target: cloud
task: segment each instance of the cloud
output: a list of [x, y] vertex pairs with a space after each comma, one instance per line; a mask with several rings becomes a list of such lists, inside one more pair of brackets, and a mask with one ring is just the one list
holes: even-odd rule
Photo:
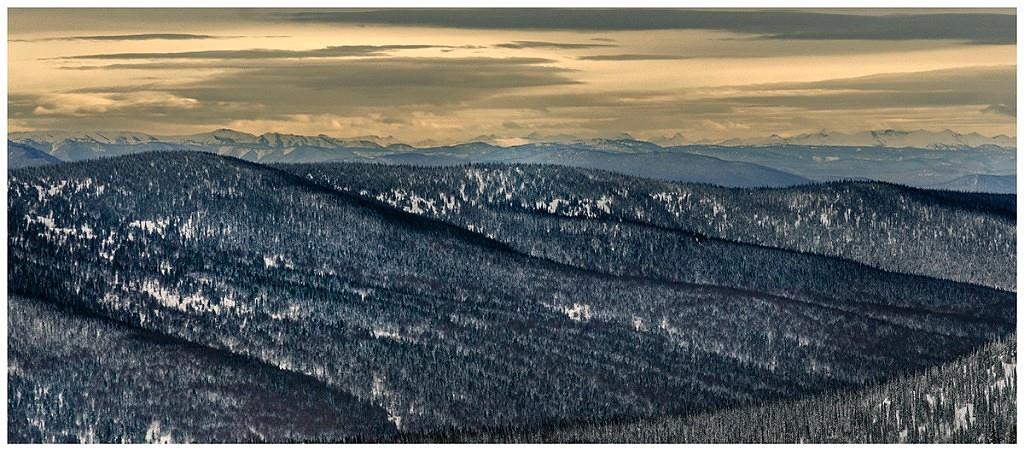
[[595, 55], [581, 56], [577, 58], [578, 60], [593, 61], [643, 61], [648, 60], [652, 61], [657, 60], [678, 60], [691, 59], [694, 57], [676, 55], [654, 54], [614, 54], [612, 55]]
[[[971, 67], [935, 71], [887, 74], [817, 81], [663, 90], [594, 90], [574, 79], [575, 72], [542, 58], [410, 58], [391, 57], [350, 60], [312, 60], [299, 65], [283, 60], [266, 60], [256, 64], [241, 60], [204, 79], [172, 85], [153, 84], [75, 90], [64, 97], [33, 99], [13, 96], [8, 108], [13, 119], [23, 119], [39, 112], [49, 118], [64, 115], [82, 117], [85, 113], [102, 111], [105, 118], [121, 117], [130, 121], [163, 115], [179, 122], [205, 124], [252, 120], [283, 121], [305, 115], [335, 115], [355, 117], [377, 114], [389, 119], [379, 124], [419, 124], [410, 119], [412, 114], [431, 113], [432, 123], [452, 127], [456, 120], [477, 121], [481, 111], [491, 111], [497, 118], [493, 125], [513, 128], [525, 121], [512, 119], [525, 113], [532, 124], [550, 117], [581, 123], [580, 127], [638, 131], [673, 128], [673, 124], [696, 123], [702, 120], [758, 124], [759, 129], [794, 127], [796, 118], [808, 117], [832, 121], [848, 120], [850, 126], [884, 114], [889, 118], [904, 116], [919, 122], [939, 112], [946, 121], [956, 115], [985, 112], [1013, 118], [1015, 99], [1015, 66]], [[120, 67], [141, 66], [149, 70], [225, 68], [211, 61], [155, 62], [116, 65]], [[167, 94], [132, 99], [133, 91]], [[113, 108], [111, 101], [125, 98], [126, 107]]]
[[201, 34], [163, 33], [150, 33], [148, 34], [101, 35], [83, 36], [67, 36], [46, 38], [28, 39], [21, 39], [11, 40], [11, 42], [39, 42], [62, 41], [137, 41], [160, 40], [201, 40], [238, 38], [242, 36], [220, 36]]
[[[130, 120], [138, 120], [148, 114], [153, 118], [163, 115], [179, 122], [217, 124], [235, 120], [273, 120], [301, 115], [345, 115], [386, 114], [392, 123], [402, 123], [406, 114], [417, 111], [434, 111], [444, 114], [461, 113], [461, 106], [470, 103], [486, 103], [486, 98], [538, 88], [581, 84], [572, 78], [573, 70], [552, 65], [554, 61], [542, 58], [413, 58], [389, 57], [338, 61], [326, 59], [311, 60], [298, 64], [285, 60], [238, 61], [228, 65], [210, 61], [156, 62], [115, 65], [120, 69], [137, 65], [152, 70], [217, 68], [222, 70], [197, 80], [145, 84], [134, 86], [82, 88], [52, 96], [18, 96], [10, 98], [9, 113], [15, 120], [35, 116], [60, 116], [79, 117], [87, 113], [103, 113], [106, 120], [113, 120], [117, 114], [131, 111]], [[142, 97], [137, 96], [136, 89], [147, 94]]]
[[723, 102], [730, 104], [751, 107], [784, 107], [817, 110], [840, 110], [886, 108], [913, 108], [1015, 104], [1016, 70], [1015, 66], [998, 66], [994, 67], [970, 67], [920, 72], [883, 74], [861, 77], [797, 83], [780, 83], [718, 88], [719, 94], [699, 100]]
[[965, 67], [916, 72], [888, 73], [858, 77], [833, 79], [809, 82], [793, 82], [753, 85], [748, 86], [748, 89], [802, 90], [813, 89], [869, 89], [904, 90], [961, 89], [967, 87], [1011, 93], [1015, 92], [1016, 66], [982, 66], [980, 67]]
[[535, 48], [554, 49], [584, 49], [608, 47], [618, 47], [618, 45], [612, 44], [582, 43], [565, 43], [541, 41], [514, 41], [495, 45], [496, 48], [518, 49], [531, 49]]
[[764, 36], [773, 39], [807, 40], [952, 40], [983, 44], [1016, 44], [1016, 15], [985, 12], [867, 15], [777, 10], [745, 11], [645, 9], [403, 9], [282, 12], [281, 17], [294, 22], [386, 25], [486, 29], [565, 30], [615, 31], [636, 30], [716, 30]]
[[156, 91], [138, 91], [130, 93], [66, 93], [46, 95], [35, 99], [32, 114], [38, 116], [89, 116], [112, 113], [129, 113], [133, 114], [172, 111], [195, 108], [199, 106], [199, 101], [195, 99], [177, 96], [171, 93]]
[[394, 51], [439, 48], [451, 48], [447, 46], [423, 45], [342, 45], [306, 50], [266, 49], [216, 50], [158, 53], [154, 52], [96, 54], [62, 57], [58, 59], [79, 60], [104, 60], [177, 59], [234, 60], [243, 59], [247, 60], [256, 59], [288, 59], [379, 56]]
[[1016, 117], [1016, 104], [992, 104], [982, 109], [983, 114], [984, 113], [1002, 115], [1013, 117]]
[[536, 87], [577, 84], [569, 76], [570, 70], [543, 64], [551, 61], [538, 58], [374, 58], [342, 62], [324, 61], [300, 65], [274, 64], [216, 76], [180, 91], [184, 95], [228, 101], [252, 99], [280, 108], [299, 111], [310, 109], [330, 111], [356, 106], [421, 105], [439, 105], [456, 103], [509, 90]]
[[[66, 70], [192, 70], [217, 69], [254, 70], [261, 68], [296, 67], [292, 62], [280, 61], [280, 58], [268, 58], [260, 60], [257, 64], [245, 58], [237, 60], [213, 60], [201, 59], [180, 62], [176, 61], [138, 62], [91, 65], [63, 66], [59, 68]], [[302, 66], [310, 68], [338, 65], [356, 67], [367, 64], [420, 64], [429, 65], [449, 62], [460, 67], [467, 64], [476, 63], [487, 65], [495, 64], [520, 65], [539, 65], [557, 63], [553, 59], [534, 57], [510, 57], [504, 58], [482, 57], [465, 57], [461, 58], [447, 57], [376, 57], [369, 55], [369, 57], [343, 61], [321, 60], [317, 62], [305, 62]], [[569, 69], [559, 69], [565, 71]]]
[[[41, 57], [60, 57], [14, 67], [8, 109], [13, 127], [88, 128], [135, 128], [156, 133], [243, 124], [286, 131], [328, 132], [342, 128], [358, 134], [374, 133], [436, 140], [513, 130], [565, 133], [627, 131], [642, 136], [681, 132], [700, 137], [717, 134], [708, 124], [725, 124], [721, 135], [749, 128], [750, 135], [818, 128], [948, 128], [985, 131], [1012, 127], [1015, 116], [1015, 71], [1011, 48], [965, 44], [1012, 43], [1015, 16], [987, 10], [935, 14], [914, 10], [891, 13], [868, 9], [850, 14], [814, 11], [717, 11], [617, 9], [613, 10], [311, 10], [183, 10], [173, 19], [189, 23], [194, 35], [160, 34], [169, 18], [152, 10], [54, 11], [16, 14], [12, 21], [24, 34], [12, 37], [84, 41], [79, 45], [14, 46], [14, 62]], [[323, 40], [325, 28], [308, 24], [340, 23], [338, 37], [373, 33], [373, 43], [416, 44], [401, 37], [434, 31], [358, 25], [446, 26], [490, 30], [448, 33], [478, 47], [438, 40], [439, 45], [339, 45]], [[223, 41], [232, 30], [251, 35], [287, 33], [311, 48], [283, 49], [272, 41]], [[1008, 64], [1012, 66], [909, 73], [916, 68], [943, 64]], [[746, 70], [758, 80], [833, 78], [811, 82], [726, 86], [719, 83], [747, 83]], [[894, 73], [855, 78], [839, 78], [875, 66], [884, 60]], [[541, 51], [558, 52], [559, 58], [502, 58], [513, 55], [530, 56]], [[567, 30], [572, 32], [516, 33], [507, 29]], [[623, 30], [691, 30], [682, 32], [618, 33]], [[706, 66], [687, 58], [722, 58]], [[806, 64], [806, 70], [793, 72], [794, 64]], [[361, 41], [338, 40], [336, 44], [356, 44]]]

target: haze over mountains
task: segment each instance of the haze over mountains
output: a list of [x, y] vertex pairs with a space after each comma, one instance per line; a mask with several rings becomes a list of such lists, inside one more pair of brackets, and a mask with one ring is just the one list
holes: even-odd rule
[[24, 144], [8, 141], [8, 164], [10, 168], [14, 168], [38, 166], [61, 163], [61, 160], [39, 149]]
[[1006, 148], [1016, 148], [1016, 138], [1003, 135], [987, 137], [977, 133], [961, 134], [948, 129], [937, 131], [920, 130], [904, 131], [888, 129], [877, 131], [866, 131], [854, 133], [846, 133], [823, 130], [817, 133], [802, 134], [788, 137], [773, 135], [766, 138], [742, 139], [731, 139], [716, 143], [725, 146], [757, 146], [780, 145], [844, 146], [856, 146], [902, 148], [959, 149], [992, 146]]
[[[856, 132], [845, 132], [822, 130], [816, 133], [810, 133], [788, 136], [782, 136], [775, 134], [765, 137], [728, 139], [724, 140], [692, 140], [679, 133], [669, 136], [659, 136], [647, 138], [636, 138], [627, 132], [615, 136], [611, 139], [643, 140], [666, 147], [694, 145], [749, 146], [794, 145], [837, 146], [854, 146], [900, 148], [959, 149], [992, 146], [1006, 148], [1016, 148], [1016, 138], [1003, 135], [988, 137], [977, 133], [961, 134], [951, 130], [931, 131], [922, 129], [906, 131], [887, 129]], [[569, 135], [549, 135], [533, 133], [519, 137], [492, 135], [482, 135], [471, 140], [504, 146], [543, 142], [570, 143], [580, 141], [580, 138]]]
[[687, 144], [681, 135], [650, 141], [637, 140], [626, 133], [612, 138], [581, 139], [568, 136], [547, 136], [534, 133], [523, 138], [480, 137], [472, 142], [441, 146], [415, 146], [402, 143], [392, 137], [368, 136], [342, 139], [324, 135], [310, 136], [276, 133], [257, 135], [225, 129], [188, 136], [160, 137], [136, 132], [18, 132], [9, 134], [9, 166], [17, 167], [55, 162], [41, 153], [61, 161], [77, 161], [152, 151], [202, 151], [265, 163], [372, 162], [426, 166], [440, 166], [473, 163], [539, 163], [599, 169], [664, 180], [705, 183], [739, 187], [777, 187], [840, 179], [872, 179], [929, 188], [987, 192], [1015, 192], [1015, 140], [1004, 136], [987, 138], [975, 133], [963, 135], [947, 130], [939, 132], [916, 131], [904, 132], [890, 130], [852, 134], [825, 133], [759, 140], [733, 140], [718, 144]]
[[[867, 146], [871, 147], [957, 149], [991, 146], [1016, 149], [1016, 138], [1003, 135], [989, 137], [976, 133], [963, 134], [947, 129], [938, 131], [922, 130], [899, 130], [887, 129], [856, 132], [823, 131], [783, 137], [778, 135], [758, 138], [741, 138], [716, 141], [706, 140], [690, 140], [680, 133], [669, 136], [638, 138], [626, 132], [603, 138], [617, 140], [646, 141], [666, 147], [690, 145], [757, 146], [786, 144], [824, 146]], [[160, 136], [128, 131], [45, 131], [11, 132], [8, 137], [14, 141], [31, 141], [54, 144], [67, 140], [94, 141], [107, 144], [136, 144], [155, 141], [202, 144], [262, 144], [280, 147], [313, 146], [319, 147], [342, 146], [375, 146], [384, 147], [399, 144], [422, 148], [458, 144], [454, 143], [444, 144], [428, 140], [404, 143], [392, 136], [362, 136], [346, 138], [336, 138], [325, 135], [309, 136], [272, 132], [257, 135], [228, 129], [219, 129], [211, 132], [192, 135]], [[577, 143], [589, 139], [566, 134], [545, 134], [534, 132], [523, 136], [480, 135], [465, 142], [481, 142], [504, 147], [526, 144], [549, 143]]]

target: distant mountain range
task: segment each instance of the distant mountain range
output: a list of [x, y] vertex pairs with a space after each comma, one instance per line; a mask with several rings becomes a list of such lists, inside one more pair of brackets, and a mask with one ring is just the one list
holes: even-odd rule
[[[199, 151], [264, 163], [370, 162], [424, 166], [440, 166], [473, 163], [520, 163], [553, 164], [616, 171], [626, 174], [675, 181], [696, 182], [738, 187], [776, 187], [810, 183], [807, 178], [751, 163], [726, 161], [710, 156], [668, 151], [653, 143], [629, 139], [601, 139], [579, 140], [573, 143], [543, 143], [504, 147], [482, 142], [473, 142], [451, 146], [417, 148], [394, 142], [393, 138], [372, 136], [359, 139], [339, 139], [323, 135], [309, 136], [268, 133], [259, 136], [223, 129], [204, 134], [162, 138], [136, 133], [86, 133], [77, 135], [65, 133], [16, 133], [10, 135], [9, 146], [27, 147], [62, 161], [78, 161], [156, 151]], [[21, 167], [20, 161], [12, 157], [10, 167]]]
[[[650, 137], [642, 140], [666, 147], [696, 145], [745, 146], [803, 145], [824, 146], [856, 146], [900, 148], [956, 149], [987, 147], [1016, 148], [1016, 138], [1003, 135], [989, 137], [976, 133], [962, 134], [948, 129], [939, 131], [919, 130], [906, 131], [890, 129], [849, 133], [823, 130], [819, 132], [802, 134], [785, 137], [776, 134], [766, 137], [729, 139], [725, 140], [697, 140], [689, 139], [680, 133], [669, 136]], [[537, 143], [568, 143], [581, 142], [581, 138], [568, 135], [547, 135], [534, 133], [521, 137], [514, 137], [494, 135], [482, 135], [471, 140], [504, 146]], [[611, 138], [619, 140], [638, 140], [633, 136], [624, 132]]]
[[934, 185], [930, 188], [956, 191], [973, 192], [1008, 193], [1014, 193], [1016, 188], [1016, 175], [1007, 175], [1003, 176], [984, 174], [976, 174], [958, 178], [945, 183]]
[[[898, 148], [959, 149], [993, 146], [1004, 148], [1016, 148], [1016, 138], [1007, 135], [985, 136], [978, 133], [962, 134], [949, 129], [934, 131], [919, 129], [910, 131], [888, 129], [856, 132], [822, 131], [785, 137], [775, 134], [765, 137], [718, 140], [692, 140], [679, 133], [669, 136], [638, 138], [626, 132], [598, 139], [620, 141], [644, 141], [666, 147], [693, 145], [748, 146], [793, 145], [834, 146], [860, 146]], [[236, 145], [240, 144], [261, 145], [282, 148], [302, 146], [319, 147], [358, 147], [383, 148], [391, 146], [425, 148], [448, 146], [458, 143], [443, 143], [432, 140], [404, 143], [395, 137], [370, 135], [345, 138], [336, 138], [325, 135], [309, 136], [271, 132], [258, 135], [227, 129], [219, 129], [207, 133], [173, 136], [159, 136], [129, 131], [39, 131], [10, 133], [8, 138], [16, 142], [27, 141], [55, 144], [68, 140], [89, 142], [93, 141], [105, 144], [138, 144], [150, 142], [167, 142], [212, 145]], [[491, 134], [477, 136], [466, 142], [479, 142], [504, 147], [544, 143], [573, 144], [583, 143], [595, 139], [563, 134], [546, 134], [534, 132], [524, 136], [515, 136]]]
[[947, 130], [940, 132], [892, 130], [851, 134], [824, 132], [785, 138], [775, 136], [758, 140], [732, 140], [719, 144], [691, 144], [680, 134], [644, 142], [625, 133], [611, 138], [582, 139], [566, 135], [531, 134], [521, 138], [509, 138], [492, 135], [481, 136], [468, 143], [441, 146], [431, 143], [403, 144], [393, 137], [367, 136], [348, 138], [271, 133], [257, 135], [222, 128], [211, 132], [192, 135], [163, 137], [134, 132], [18, 132], [9, 134], [8, 156], [10, 168], [117, 156], [153, 151], [199, 151], [264, 163], [370, 162], [424, 166], [444, 166], [474, 163], [518, 163], [551, 164], [605, 170], [662, 180], [705, 183], [734, 187], [778, 187], [840, 179], [870, 179], [938, 189], [1015, 193], [1013, 180], [996, 182], [992, 177], [1015, 177], [1015, 139], [1004, 136], [988, 138], [975, 133], [964, 135]]
[[8, 161], [9, 167], [14, 168], [41, 166], [52, 164], [61, 163], [61, 160], [33, 147], [8, 141]]
[[8, 139], [17, 142], [27, 142], [57, 147], [70, 142], [103, 144], [110, 145], [134, 145], [158, 143], [171, 143], [195, 145], [219, 145], [234, 146], [243, 145], [279, 148], [302, 147], [355, 147], [382, 148], [400, 143], [395, 137], [365, 136], [349, 138], [336, 138], [325, 135], [309, 136], [273, 132], [256, 135], [229, 129], [218, 129], [210, 132], [190, 135], [158, 136], [138, 132], [126, 131], [59, 131], [15, 132], [8, 134]]
[[787, 144], [772, 146], [686, 146], [671, 149], [737, 162], [745, 162], [773, 168], [817, 181], [850, 180], [878, 180], [924, 188], [976, 192], [1015, 193], [1016, 152], [996, 147], [983, 147], [959, 150], [945, 150], [909, 148], [816, 146]]
[[889, 130], [848, 133], [825, 131], [788, 137], [773, 135], [767, 138], [733, 139], [716, 143], [725, 146], [761, 146], [784, 145], [843, 146], [862, 146], [896, 148], [958, 149], [988, 147], [1016, 148], [1016, 138], [1003, 135], [987, 137], [977, 133], [962, 134], [947, 129], [939, 131], [915, 130], [911, 131]]

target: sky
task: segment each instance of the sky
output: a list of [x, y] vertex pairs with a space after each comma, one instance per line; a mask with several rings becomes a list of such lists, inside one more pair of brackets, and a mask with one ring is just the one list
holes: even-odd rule
[[522, 136], [613, 136], [623, 133], [646, 139], [679, 135], [694, 141], [834, 131], [945, 129], [989, 135], [1016, 133], [1016, 11], [995, 9], [840, 10], [480, 9], [381, 10], [351, 9], [14, 9], [8, 11], [8, 130], [127, 130], [167, 136], [229, 128], [252, 133], [275, 132], [342, 137], [390, 135], [406, 142], [457, 142], [488, 134], [509, 139], [509, 145]]

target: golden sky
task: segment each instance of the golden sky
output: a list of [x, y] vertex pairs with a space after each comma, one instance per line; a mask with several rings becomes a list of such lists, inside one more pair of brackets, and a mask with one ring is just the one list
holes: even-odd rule
[[849, 132], [873, 129], [945, 129], [986, 134], [1015, 134], [1015, 16], [1013, 10], [556, 10], [445, 10], [9, 9], [9, 129], [14, 130], [131, 130], [165, 136], [229, 128], [255, 133], [272, 131], [336, 136], [391, 135], [408, 142], [466, 140], [487, 133], [511, 138], [529, 135], [613, 136], [623, 132], [644, 138], [681, 134], [692, 140], [796, 134], [824, 129]]

